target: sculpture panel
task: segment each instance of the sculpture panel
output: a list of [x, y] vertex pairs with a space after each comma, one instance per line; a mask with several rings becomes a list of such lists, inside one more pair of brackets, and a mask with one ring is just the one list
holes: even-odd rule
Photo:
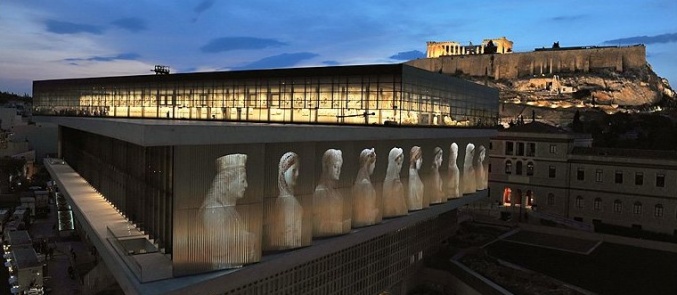
[[341, 150], [329, 149], [324, 154], [322, 160], [322, 173], [320, 181], [315, 190], [313, 197], [313, 237], [319, 237], [332, 236], [347, 233], [351, 230], [351, 207], [344, 205], [344, 200], [340, 191], [336, 188], [336, 184], [339, 179], [343, 162]]
[[462, 194], [468, 194], [476, 192], [475, 174], [473, 164], [474, 156], [475, 152], [475, 148], [474, 144], [470, 143], [466, 146], [466, 151], [464, 163], [464, 169], [462, 177]]
[[448, 200], [449, 199], [457, 198], [461, 197], [459, 183], [460, 177], [460, 173], [458, 165], [457, 166], [458, 146], [455, 142], [450, 145], [450, 153], [448, 167], [447, 195]]
[[413, 146], [410, 151], [409, 180], [407, 199], [408, 210], [412, 211], [419, 210], [423, 208], [423, 190], [424, 188], [418, 172], [422, 164], [422, 152], [420, 146]]
[[400, 173], [403, 162], [403, 149], [395, 147], [389, 152], [386, 176], [383, 185], [383, 218], [407, 215], [407, 207], [405, 199], [404, 190], [403, 186], [400, 180]]
[[430, 204], [437, 204], [446, 201], [446, 198], [443, 189], [443, 183], [439, 173], [439, 168], [442, 164], [443, 160], [443, 150], [439, 147], [435, 147], [434, 152], [434, 157], [433, 162], [431, 166], [431, 173], [429, 179], [429, 183], [426, 189], [426, 195], [428, 195], [430, 199]]
[[304, 209], [294, 194], [294, 188], [296, 184], [299, 173], [300, 163], [298, 155], [292, 152], [286, 152], [280, 159], [278, 167], [278, 176], [277, 180], [279, 192], [278, 197], [266, 205], [266, 221], [264, 225], [264, 250], [279, 250], [296, 248], [308, 245], [311, 243], [310, 235], [304, 236], [303, 231]]
[[360, 166], [352, 190], [352, 201], [353, 205], [352, 214], [352, 227], [358, 227], [367, 226], [375, 224], [380, 221], [379, 215], [380, 211], [380, 206], [377, 202], [376, 192], [370, 178], [375, 168], [376, 162], [376, 154], [374, 148], [370, 149], [365, 149], [361, 152], [359, 160]]
[[243, 197], [247, 186], [246, 164], [247, 154], [231, 154], [217, 158], [217, 174], [214, 178], [203, 203], [200, 209], [204, 231], [210, 233], [205, 235], [207, 249], [205, 255], [213, 270], [235, 267], [259, 261], [261, 257], [260, 237], [248, 231], [245, 224], [236, 209], [236, 202]]
[[474, 164], [475, 180], [476, 186], [476, 190], [483, 190], [487, 188], [487, 184], [485, 182], [486, 176], [486, 172], [484, 169], [484, 163], [485, 155], [486, 151], [484, 146], [480, 145], [477, 149], [477, 156], [475, 157]]

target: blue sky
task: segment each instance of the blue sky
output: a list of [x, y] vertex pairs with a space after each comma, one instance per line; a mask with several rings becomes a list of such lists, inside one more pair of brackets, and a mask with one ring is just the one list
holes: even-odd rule
[[139, 0], [126, 2], [95, 0], [85, 1], [63, 0], [56, 1], [6, 0], [0, 2], [0, 90], [30, 95], [33, 80], [105, 76], [149, 74], [155, 64], [169, 65], [173, 72], [181, 72], [385, 63], [395, 63], [425, 56], [425, 41], [451, 41], [480, 43], [483, 39], [505, 36], [515, 42], [515, 51], [530, 51], [537, 47], [548, 47], [558, 40], [562, 46], [647, 44], [648, 60], [656, 72], [677, 87], [677, 0], [615, 1], [491, 1], [411, 1], [389, 0], [357, 1], [353, 0], [333, 1], [237, 1], [215, 0], [177, 1]]

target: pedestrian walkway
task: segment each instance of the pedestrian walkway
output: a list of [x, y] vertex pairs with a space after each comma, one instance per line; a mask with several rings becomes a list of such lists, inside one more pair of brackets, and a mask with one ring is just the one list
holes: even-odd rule
[[[96, 265], [96, 258], [91, 249], [76, 236], [60, 237], [56, 226], [57, 222], [57, 213], [55, 204], [50, 204], [50, 209], [46, 218], [36, 219], [29, 228], [29, 232], [34, 243], [38, 244], [43, 242], [47, 245], [46, 249], [35, 249], [44, 251], [46, 268], [44, 285], [49, 294], [59, 295], [76, 294], [81, 294], [82, 286], [82, 279], [84, 275]], [[49, 255], [49, 248], [52, 248], [52, 255]], [[68, 273], [70, 267], [72, 270], [72, 275]]]

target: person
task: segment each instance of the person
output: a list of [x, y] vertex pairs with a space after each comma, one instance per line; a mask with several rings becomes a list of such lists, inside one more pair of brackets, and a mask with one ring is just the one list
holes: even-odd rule
[[299, 173], [299, 156], [293, 152], [286, 152], [280, 159], [278, 167], [278, 178], [277, 178], [279, 193], [268, 213], [266, 225], [265, 223], [264, 228], [265, 250], [278, 250], [295, 248], [310, 244], [310, 235], [305, 242], [302, 236], [302, 225], [304, 213], [304, 209], [295, 197], [294, 192]]
[[247, 187], [246, 165], [247, 155], [243, 154], [231, 154], [217, 158], [217, 174], [214, 179], [200, 210], [207, 248], [202, 250], [206, 256], [206, 263], [210, 264], [212, 269], [220, 269], [240, 266], [244, 264], [256, 262], [260, 259], [261, 252], [257, 236], [247, 230], [245, 223], [235, 208], [237, 200], [243, 198]]
[[340, 191], [336, 188], [336, 184], [339, 180], [343, 162], [341, 150], [329, 149], [324, 154], [322, 158], [322, 173], [319, 184], [317, 185], [313, 195], [313, 237], [320, 237], [331, 236], [348, 233], [351, 228], [351, 207], [344, 204], [344, 199]]
[[400, 173], [403, 162], [403, 151], [401, 148], [393, 147], [389, 153], [386, 175], [383, 185], [383, 217], [386, 218], [407, 215], [407, 205], [405, 199], [403, 186], [400, 180]]
[[458, 198], [461, 196], [459, 186], [460, 172], [457, 163], [458, 150], [458, 146], [455, 142], [450, 145], [450, 153], [448, 167], [447, 195], [448, 199]]
[[419, 210], [423, 208], [423, 192], [424, 188], [418, 172], [422, 164], [422, 152], [420, 146], [413, 146], [410, 151], [409, 180], [407, 199], [408, 210], [410, 211]]
[[429, 185], [427, 188], [427, 193], [430, 197], [430, 204], [438, 204], [444, 202], [446, 198], [445, 198], [443, 189], [443, 185], [442, 180], [439, 173], [439, 168], [442, 164], [443, 160], [443, 150], [439, 147], [434, 147], [434, 157], [433, 162], [431, 166], [431, 172]]
[[371, 149], [364, 149], [360, 154], [359, 160], [360, 166], [352, 190], [353, 201], [352, 220], [352, 227], [360, 227], [372, 225], [379, 221], [380, 206], [377, 205], [376, 192], [370, 178], [375, 168], [376, 160], [376, 155], [375, 151], [372, 147]]

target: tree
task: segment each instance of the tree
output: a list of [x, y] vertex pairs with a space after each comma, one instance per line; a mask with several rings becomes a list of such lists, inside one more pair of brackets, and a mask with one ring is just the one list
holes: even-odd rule
[[[5, 156], [5, 157], [0, 158], [0, 191], [6, 193], [13, 184], [9, 183], [10, 176], [14, 177], [21, 176], [23, 171], [24, 166], [26, 162], [25, 159], [17, 159]], [[16, 178], [13, 178], [13, 181], [16, 181]]]
[[492, 40], [489, 40], [487, 44], [484, 47], [484, 53], [487, 54], [492, 54], [497, 53], [497, 46], [495, 45], [494, 44]]
[[553, 49], [559, 49], [560, 47], [559, 41], [555, 42], [554, 42], [552, 46]]
[[572, 126], [572, 130], [579, 133], [583, 132], [583, 125], [580, 119], [580, 112], [581, 111], [577, 110], [576, 111], [573, 118]]

